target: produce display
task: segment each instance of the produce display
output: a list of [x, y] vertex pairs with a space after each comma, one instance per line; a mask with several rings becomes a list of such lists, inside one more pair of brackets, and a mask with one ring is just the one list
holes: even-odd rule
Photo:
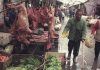
[[0, 62], [7, 62], [5, 61], [9, 60], [9, 56], [8, 56], [1, 54], [0, 55]]
[[15, 67], [11, 66], [13, 67], [9, 67], [5, 70], [33, 70], [41, 64], [41, 61], [35, 57], [27, 57], [29, 58], [20, 59], [20, 64], [17, 66]]
[[48, 62], [47, 63], [45, 67], [45, 70], [62, 70], [61, 63], [62, 62], [58, 62], [60, 61], [54, 56], [49, 56], [47, 59]]
[[27, 69], [20, 67], [10, 67], [5, 70], [27, 70]]

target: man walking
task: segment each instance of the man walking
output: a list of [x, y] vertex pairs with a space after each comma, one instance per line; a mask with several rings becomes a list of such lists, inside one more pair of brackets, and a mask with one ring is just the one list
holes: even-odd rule
[[77, 57], [79, 52], [80, 44], [81, 41], [84, 42], [86, 34], [86, 26], [87, 28], [86, 24], [85, 20], [84, 20], [81, 18], [82, 14], [82, 12], [79, 8], [76, 12], [74, 17], [69, 19], [67, 25], [66, 25], [64, 30], [62, 34], [69, 31], [69, 33], [68, 40], [69, 38], [68, 47], [68, 58], [66, 59], [70, 60], [71, 54], [73, 49], [73, 54], [74, 58], [73, 56], [73, 62], [76, 62], [76, 57]]

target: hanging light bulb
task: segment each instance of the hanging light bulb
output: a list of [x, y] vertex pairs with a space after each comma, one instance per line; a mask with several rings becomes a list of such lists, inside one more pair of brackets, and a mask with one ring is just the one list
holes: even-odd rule
[[40, 5], [42, 2], [42, 0], [40, 0], [39, 3]]
[[29, 3], [29, 7], [32, 7], [31, 3]]

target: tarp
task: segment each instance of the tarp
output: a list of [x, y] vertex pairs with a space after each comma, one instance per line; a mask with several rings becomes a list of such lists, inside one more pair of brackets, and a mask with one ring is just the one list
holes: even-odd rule
[[70, 6], [80, 4], [85, 2], [89, 0], [57, 0], [63, 3], [64, 4], [69, 4]]

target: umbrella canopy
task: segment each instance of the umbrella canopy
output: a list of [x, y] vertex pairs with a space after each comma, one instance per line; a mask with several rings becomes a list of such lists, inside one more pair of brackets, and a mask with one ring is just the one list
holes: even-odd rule
[[65, 4], [69, 4], [70, 6], [80, 4], [85, 2], [89, 0], [57, 0]]

